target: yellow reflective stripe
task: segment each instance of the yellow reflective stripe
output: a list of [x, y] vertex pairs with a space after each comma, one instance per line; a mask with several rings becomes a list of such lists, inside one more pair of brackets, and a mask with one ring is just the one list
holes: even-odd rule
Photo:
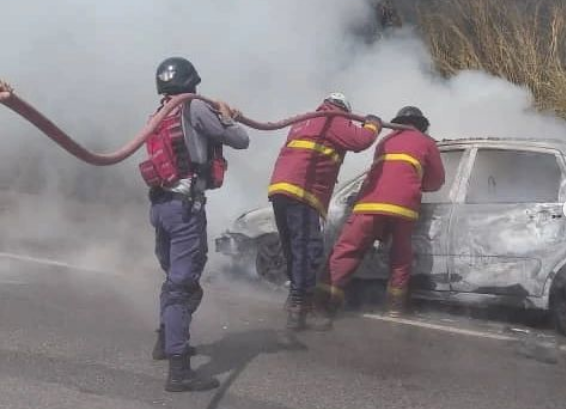
[[287, 144], [287, 147], [292, 148], [306, 149], [313, 150], [323, 155], [331, 157], [333, 161], [339, 163], [342, 161], [342, 157], [332, 148], [316, 143], [312, 141], [304, 140], [293, 140]]
[[377, 132], [378, 130], [377, 126], [371, 123], [368, 123], [363, 125], [363, 127], [366, 129], [372, 130], [373, 132]]
[[401, 206], [385, 203], [359, 203], [354, 206], [353, 213], [377, 212], [383, 212], [396, 215], [400, 215], [412, 219], [418, 219], [418, 213], [410, 209]]
[[276, 183], [269, 186], [268, 191], [269, 195], [280, 192], [284, 192], [289, 193], [294, 196], [300, 199], [303, 199], [317, 210], [323, 216], [321, 217], [326, 217], [326, 210], [325, 208], [317, 197], [311, 193], [300, 187], [292, 184], [282, 182], [284, 183]]
[[407, 162], [414, 166], [417, 171], [418, 175], [422, 178], [423, 173], [422, 166], [419, 161], [415, 158], [407, 154], [386, 154], [377, 158], [376, 163], [384, 161], [402, 161]]

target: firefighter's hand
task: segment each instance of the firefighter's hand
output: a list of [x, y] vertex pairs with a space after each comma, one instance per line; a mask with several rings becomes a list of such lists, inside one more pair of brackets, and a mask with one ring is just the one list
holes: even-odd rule
[[380, 118], [377, 116], [370, 114], [365, 117], [365, 123], [372, 123], [376, 125], [381, 126], [382, 122], [381, 118]]
[[381, 118], [378, 117], [370, 114], [365, 117], [364, 126], [365, 127], [371, 128], [375, 128], [375, 133], [379, 133], [382, 127], [382, 122]]
[[13, 92], [13, 88], [8, 84], [0, 79], [0, 102], [6, 100], [11, 97]]
[[231, 107], [226, 103], [222, 101], [217, 101], [217, 106], [221, 116], [225, 119], [232, 119], [236, 118], [239, 114], [238, 110]]
[[232, 108], [232, 119], [236, 121], [242, 116], [242, 114], [240, 110], [235, 108]]

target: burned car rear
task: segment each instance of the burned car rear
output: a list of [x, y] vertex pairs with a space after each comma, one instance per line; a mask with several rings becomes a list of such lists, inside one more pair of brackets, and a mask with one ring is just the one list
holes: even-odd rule
[[[477, 305], [502, 305], [530, 309], [550, 310], [560, 331], [566, 332], [566, 218], [563, 211], [566, 198], [566, 144], [552, 140], [466, 139], [438, 142], [447, 175], [446, 183], [439, 192], [424, 193], [420, 216], [413, 238], [415, 258], [412, 273], [413, 297]], [[270, 280], [281, 282], [285, 280], [285, 268], [270, 207], [243, 215], [217, 242], [217, 250], [228, 255], [230, 246], [237, 246], [236, 257], [246, 253], [255, 260], [257, 274]], [[338, 189], [332, 200], [324, 233], [327, 247], [330, 248], [350, 210], [364, 176], [363, 174]], [[387, 243], [377, 243], [355, 275], [359, 279], [388, 279]]]

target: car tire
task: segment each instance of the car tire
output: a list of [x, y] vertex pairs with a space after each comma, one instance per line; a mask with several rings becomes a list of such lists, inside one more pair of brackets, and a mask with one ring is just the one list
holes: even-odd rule
[[267, 234], [257, 238], [256, 270], [259, 277], [264, 280], [270, 283], [283, 286], [288, 281], [287, 272], [287, 266], [278, 234]]
[[563, 270], [554, 278], [550, 294], [550, 308], [554, 324], [558, 332], [566, 336], [566, 270]]

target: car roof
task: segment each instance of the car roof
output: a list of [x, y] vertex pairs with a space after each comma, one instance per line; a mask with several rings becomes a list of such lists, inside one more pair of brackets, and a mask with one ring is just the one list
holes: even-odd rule
[[508, 138], [486, 137], [482, 138], [445, 139], [436, 142], [439, 148], [443, 148], [469, 146], [479, 146], [525, 148], [548, 148], [558, 150], [562, 152], [566, 152], [566, 139], [564, 140], [548, 138]]
[[[509, 138], [487, 137], [472, 137], [470, 138], [448, 139], [437, 140], [437, 146], [442, 150], [453, 148], [457, 149], [468, 148], [474, 146], [484, 146], [498, 148], [542, 148], [558, 150], [561, 154], [566, 155], [566, 140], [547, 138]], [[367, 173], [367, 169], [338, 186], [337, 192], [359, 179]]]

